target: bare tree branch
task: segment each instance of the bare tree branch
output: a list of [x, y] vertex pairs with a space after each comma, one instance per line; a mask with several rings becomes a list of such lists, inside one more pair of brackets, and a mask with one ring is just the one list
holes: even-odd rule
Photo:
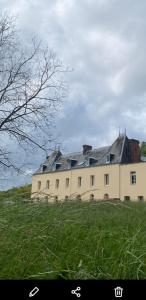
[[[43, 49], [40, 42], [32, 41], [32, 46], [28, 49], [23, 49], [15, 28], [16, 19], [5, 14], [0, 17], [0, 133], [4, 134], [17, 141], [20, 145], [28, 144], [38, 147], [47, 153], [49, 147], [48, 143], [48, 134], [51, 130], [51, 123], [63, 100], [66, 94], [66, 86], [62, 79], [62, 73], [68, 70], [65, 69], [54, 53], [48, 49]], [[0, 164], [6, 167], [11, 167], [18, 168], [11, 161], [7, 151], [3, 149], [0, 153]], [[39, 133], [43, 135], [44, 141], [38, 140]], [[51, 143], [50, 138], [49, 143]]]

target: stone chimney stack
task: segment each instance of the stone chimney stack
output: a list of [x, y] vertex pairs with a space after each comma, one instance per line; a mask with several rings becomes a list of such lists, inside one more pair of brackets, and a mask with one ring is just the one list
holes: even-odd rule
[[83, 155], [87, 154], [88, 152], [92, 150], [92, 146], [88, 145], [83, 145]]

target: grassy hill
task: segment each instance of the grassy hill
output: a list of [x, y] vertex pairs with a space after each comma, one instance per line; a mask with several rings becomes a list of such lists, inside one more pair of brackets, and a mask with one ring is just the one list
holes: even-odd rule
[[20, 200], [30, 198], [31, 190], [31, 184], [23, 186], [20, 187], [17, 187], [10, 189], [6, 191], [0, 191], [0, 200]]
[[[146, 278], [146, 203], [123, 203], [115, 204], [106, 202], [88, 203], [66, 203], [60, 204], [34, 203], [22, 201], [0, 201], [0, 279], [120, 279], [137, 279]], [[26, 195], [30, 193], [30, 186], [26, 186], [18, 189], [0, 193], [0, 199], [4, 198], [12, 200], [19, 199], [26, 199]]]

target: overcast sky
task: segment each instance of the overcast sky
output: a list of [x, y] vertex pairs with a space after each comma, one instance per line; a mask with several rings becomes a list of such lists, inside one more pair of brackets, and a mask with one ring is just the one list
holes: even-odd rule
[[[91, 144], [95, 148], [112, 143], [117, 136], [120, 128], [122, 133], [126, 127], [127, 136], [141, 140], [146, 140], [146, 51], [146, 0], [139, 0], [40, 0], [0, 0], [0, 7], [11, 13], [18, 15], [17, 24], [21, 31], [23, 39], [27, 41], [34, 35], [49, 45], [63, 61], [65, 65], [69, 66], [73, 71], [68, 73], [66, 78], [69, 84], [69, 91], [61, 112], [56, 121], [57, 133], [60, 137], [61, 142], [65, 152], [79, 151], [85, 143]], [[37, 169], [44, 156], [36, 153], [34, 160]], [[28, 177], [21, 180], [19, 176], [11, 181], [11, 185], [23, 183]]]

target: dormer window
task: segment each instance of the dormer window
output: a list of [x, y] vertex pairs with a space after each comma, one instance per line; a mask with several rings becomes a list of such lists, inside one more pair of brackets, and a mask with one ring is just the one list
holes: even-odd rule
[[57, 170], [61, 167], [61, 163], [56, 163], [56, 170]]
[[71, 160], [71, 167], [74, 167], [76, 165], [77, 161], [78, 160], [72, 159]]
[[113, 161], [114, 155], [115, 154], [110, 153], [106, 156], [106, 163], [111, 163], [112, 159]]
[[94, 164], [98, 162], [98, 160], [97, 159], [93, 157], [89, 157], [89, 166]]
[[73, 159], [68, 159], [68, 165], [69, 163], [68, 167], [70, 168], [74, 167], [77, 163], [77, 160]]
[[59, 169], [60, 169], [61, 165], [61, 163], [54, 163], [53, 167], [53, 171], [55, 171]]
[[43, 164], [42, 169], [43, 172], [46, 171], [47, 167], [45, 164]]

